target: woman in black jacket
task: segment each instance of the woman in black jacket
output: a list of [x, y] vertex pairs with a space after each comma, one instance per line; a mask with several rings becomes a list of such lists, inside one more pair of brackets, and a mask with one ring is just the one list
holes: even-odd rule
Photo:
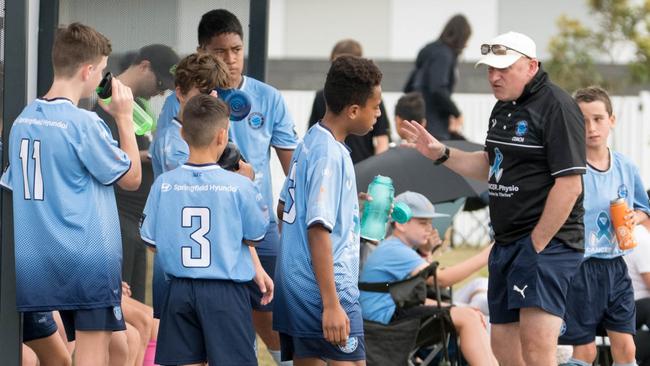
[[452, 138], [450, 131], [450, 122], [453, 131], [457, 130], [458, 125], [462, 125], [462, 115], [451, 99], [451, 94], [455, 85], [457, 69], [456, 69], [458, 57], [465, 47], [471, 33], [471, 28], [465, 16], [459, 14], [454, 16], [447, 22], [439, 38], [421, 49], [416, 59], [415, 68], [411, 73], [403, 92], [417, 91], [421, 92], [425, 100], [426, 108], [427, 130], [439, 140], [448, 140]]

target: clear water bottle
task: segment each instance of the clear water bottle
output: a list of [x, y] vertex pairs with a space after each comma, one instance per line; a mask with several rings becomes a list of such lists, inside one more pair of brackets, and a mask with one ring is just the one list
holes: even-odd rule
[[[135, 134], [138, 135], [143, 135], [152, 130], [154, 122], [152, 117], [141, 107], [135, 102], [133, 102], [133, 118]], [[104, 103], [109, 104], [111, 100], [112, 92], [112, 75], [109, 71], [104, 77], [96, 89], [98, 96]]]
[[394, 189], [392, 183], [392, 179], [388, 177], [377, 175], [373, 180], [368, 187], [367, 193], [372, 197], [371, 201], [366, 202], [361, 222], [361, 237], [368, 240], [379, 241], [384, 240], [386, 233], [386, 226], [393, 201], [394, 195]]

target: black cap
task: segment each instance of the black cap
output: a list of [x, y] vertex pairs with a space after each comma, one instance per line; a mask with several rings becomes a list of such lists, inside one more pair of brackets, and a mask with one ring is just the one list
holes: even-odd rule
[[133, 64], [137, 64], [144, 60], [148, 60], [150, 62], [152, 70], [164, 89], [174, 89], [174, 79], [175, 79], [173, 71], [180, 58], [171, 47], [161, 44], [153, 44], [141, 48], [133, 63]]

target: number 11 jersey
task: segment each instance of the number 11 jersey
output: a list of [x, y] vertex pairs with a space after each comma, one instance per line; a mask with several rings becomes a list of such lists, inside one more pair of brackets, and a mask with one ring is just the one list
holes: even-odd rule
[[119, 221], [112, 184], [118, 180], [129, 170], [131, 162], [112, 137], [107, 126], [95, 113], [78, 108], [68, 99], [59, 98], [51, 100], [37, 99], [26, 107], [13, 124], [9, 140], [9, 165], [0, 182], [4, 187], [13, 191], [17, 300], [18, 311], [61, 310], [99, 308], [119, 305], [121, 290], [121, 242]]

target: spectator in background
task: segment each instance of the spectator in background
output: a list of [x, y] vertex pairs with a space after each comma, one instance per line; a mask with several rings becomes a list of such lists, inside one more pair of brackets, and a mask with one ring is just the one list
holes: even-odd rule
[[459, 14], [452, 17], [445, 26], [439, 38], [421, 49], [416, 59], [415, 68], [411, 73], [404, 88], [404, 92], [420, 91], [423, 95], [426, 105], [427, 130], [439, 140], [450, 140], [453, 132], [457, 133], [463, 125], [463, 119], [462, 114], [451, 99], [451, 95], [456, 81], [457, 67], [457, 61], [458, 57], [464, 49], [471, 34], [471, 27], [465, 16]]
[[[141, 302], [145, 301], [146, 265], [146, 249], [139, 235], [139, 220], [145, 204], [153, 179], [151, 161], [146, 157], [150, 142], [146, 136], [136, 136], [142, 167], [142, 182], [139, 189], [135, 191], [127, 191], [119, 187], [115, 187], [115, 193], [120, 222], [120, 227], [122, 243], [122, 280], [129, 284], [133, 298]], [[174, 78], [169, 69], [178, 63], [179, 57], [170, 47], [160, 44], [154, 44], [143, 47], [134, 54], [129, 52], [120, 64], [121, 71], [117, 78], [132, 90], [134, 98], [140, 98], [146, 100], [154, 96], [162, 94], [165, 90], [174, 88]], [[106, 123], [110, 129], [114, 138], [120, 142], [115, 120], [97, 104], [93, 109]]]
[[[381, 153], [387, 150], [390, 142], [390, 130], [389, 123], [384, 105], [382, 100], [380, 107], [381, 114], [373, 128], [368, 134], [362, 136], [352, 135], [348, 135], [345, 142], [351, 149], [351, 157], [354, 164], [364, 160], [371, 156]], [[338, 42], [334, 47], [331, 54], [330, 62], [342, 55], [362, 56], [362, 47], [358, 41], [351, 39], [346, 39]], [[325, 112], [325, 99], [323, 89], [317, 91], [313, 104], [308, 127], [310, 128], [324, 116]]]
[[[420, 92], [409, 92], [400, 97], [397, 102], [395, 108], [395, 125], [400, 139], [405, 139], [408, 138], [402, 134], [401, 127], [404, 121], [415, 121], [426, 128], [427, 121], [425, 117], [425, 102]], [[396, 146], [399, 142], [398, 140], [396, 144], [390, 144]]]

